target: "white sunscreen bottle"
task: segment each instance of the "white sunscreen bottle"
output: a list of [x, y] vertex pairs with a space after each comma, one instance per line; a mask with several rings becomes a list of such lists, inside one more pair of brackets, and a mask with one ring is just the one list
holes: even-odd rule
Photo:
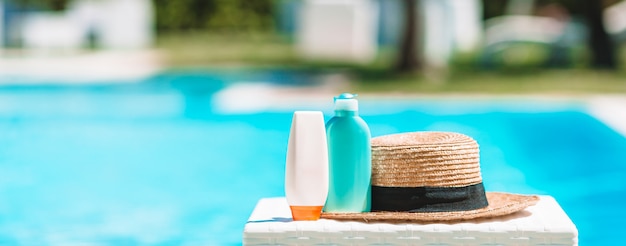
[[293, 115], [287, 151], [285, 181], [285, 188], [286, 198], [292, 212], [293, 220], [317, 220], [320, 216], [328, 194], [328, 151], [325, 124], [322, 112], [318, 111], [296, 111]]

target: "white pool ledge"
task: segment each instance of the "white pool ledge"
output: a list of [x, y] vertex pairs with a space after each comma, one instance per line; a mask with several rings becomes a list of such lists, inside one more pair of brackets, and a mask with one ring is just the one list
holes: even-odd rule
[[626, 136], [626, 110], [624, 110], [626, 103], [626, 96], [622, 95], [604, 95], [589, 98], [587, 102], [587, 106], [589, 113], [606, 124], [610, 127], [624, 136]]
[[578, 230], [554, 198], [547, 196], [542, 196], [538, 204], [516, 214], [494, 219], [487, 219], [456, 223], [443, 224], [439, 223], [433, 224], [405, 224], [348, 222], [323, 219], [316, 221], [292, 221], [290, 211], [285, 198], [264, 198], [259, 201], [245, 226], [243, 236], [243, 245], [422, 245], [578, 245]]

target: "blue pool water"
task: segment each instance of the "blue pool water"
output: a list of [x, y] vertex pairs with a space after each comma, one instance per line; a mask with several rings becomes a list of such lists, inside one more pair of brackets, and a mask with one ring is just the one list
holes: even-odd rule
[[[283, 196], [283, 179], [285, 152], [292, 111], [300, 109], [321, 109], [330, 117], [332, 98], [326, 103], [313, 102], [306, 108], [285, 108], [243, 113], [225, 113], [216, 109], [215, 93], [236, 81], [248, 80], [240, 75], [185, 72], [161, 74], [137, 83], [75, 86], [0, 86], [0, 245], [49, 245], [86, 243], [100, 245], [240, 245], [243, 227], [256, 202], [263, 197]], [[458, 131], [474, 137], [480, 143], [483, 175], [487, 190], [526, 193], [550, 194], [557, 199], [579, 229], [581, 245], [616, 245], [626, 217], [621, 208], [626, 196], [626, 139], [587, 113], [582, 105], [568, 102], [460, 100], [383, 100], [364, 97], [361, 106], [361, 114], [370, 126], [373, 136], [400, 132], [424, 130]], [[252, 74], [262, 81], [300, 81], [300, 76], [288, 73]]]

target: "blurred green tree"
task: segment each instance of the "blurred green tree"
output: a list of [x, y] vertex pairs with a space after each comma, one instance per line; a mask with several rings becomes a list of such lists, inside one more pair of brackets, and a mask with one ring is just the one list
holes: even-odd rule
[[591, 66], [595, 68], [617, 69], [616, 47], [606, 30], [604, 24], [604, 9], [608, 6], [620, 1], [618, 0], [548, 0], [550, 1], [544, 0], [544, 2], [554, 2], [559, 3], [566, 7], [573, 15], [578, 15], [583, 17], [589, 30], [589, 36], [587, 41], [587, 45], [590, 51], [591, 57]]
[[398, 55], [395, 62], [395, 71], [403, 73], [406, 72], [415, 72], [423, 69], [423, 54], [422, 50], [423, 38], [420, 37], [423, 35], [421, 24], [422, 18], [420, 18], [418, 7], [419, 7], [418, 0], [403, 0], [404, 20], [403, 30], [401, 34], [400, 45]]
[[17, 6], [24, 8], [43, 9], [45, 10], [60, 11], [65, 9], [68, 3], [68, 0], [9, 0], [7, 1]]
[[174, 1], [168, 0], [153, 0], [155, 4], [156, 14], [156, 26], [158, 31], [170, 31], [201, 30], [225, 32], [243, 32], [266, 31], [272, 31], [274, 27], [274, 0], [256, 0], [252, 1], [240, 0], [178, 0]]

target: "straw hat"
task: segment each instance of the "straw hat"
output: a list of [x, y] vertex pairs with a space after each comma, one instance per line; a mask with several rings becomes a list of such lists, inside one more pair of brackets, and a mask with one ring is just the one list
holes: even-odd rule
[[372, 212], [364, 213], [323, 213], [322, 218], [345, 220], [384, 221], [407, 221], [426, 222], [466, 220], [482, 218], [489, 218], [511, 214], [522, 210], [537, 203], [539, 197], [506, 193], [485, 192], [480, 171], [478, 143], [473, 139], [463, 134], [447, 132], [414, 132], [382, 136], [372, 139]]

